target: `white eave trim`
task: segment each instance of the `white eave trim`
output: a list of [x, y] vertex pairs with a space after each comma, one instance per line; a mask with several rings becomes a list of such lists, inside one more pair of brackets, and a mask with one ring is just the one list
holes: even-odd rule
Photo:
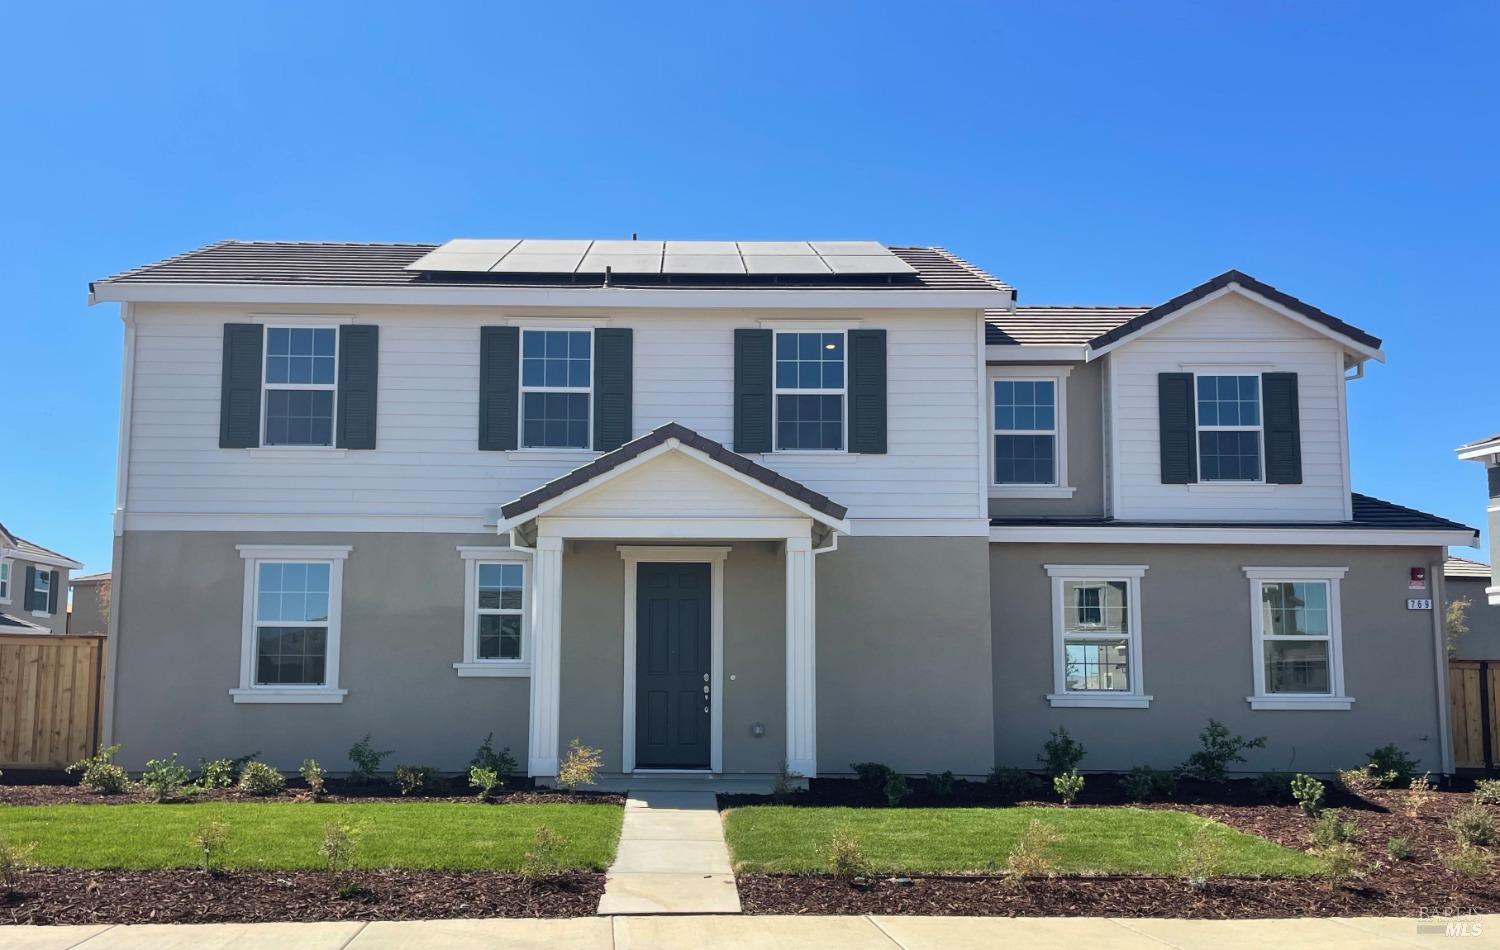
[[8, 560], [21, 561], [72, 570], [81, 570], [84, 564], [61, 555], [42, 553], [34, 553], [12, 548], [0, 548], [0, 560]]
[[160, 302], [275, 304], [506, 306], [543, 307], [621, 307], [719, 309], [745, 308], [852, 309], [953, 309], [976, 310], [1005, 307], [1012, 303], [1011, 292], [1002, 290], [832, 289], [778, 287], [722, 289], [679, 287], [624, 288], [618, 287], [403, 286], [371, 287], [252, 284], [197, 284], [99, 281], [91, 285], [89, 304], [109, 302]]
[[1456, 450], [1457, 458], [1461, 460], [1482, 460], [1488, 462], [1500, 462], [1500, 440], [1490, 440], [1485, 442], [1467, 446], [1463, 446]]
[[985, 357], [987, 363], [1034, 362], [1086, 362], [1090, 357], [1088, 344], [1027, 345], [1023, 344], [1010, 344], [1008, 345], [985, 345]]
[[1271, 545], [1408, 546], [1455, 546], [1478, 547], [1476, 536], [1466, 531], [1412, 531], [1317, 527], [1301, 528], [1232, 527], [1161, 527], [1059, 526], [1038, 525], [1034, 526], [992, 526], [989, 533], [991, 542], [1023, 543], [1226, 544]]

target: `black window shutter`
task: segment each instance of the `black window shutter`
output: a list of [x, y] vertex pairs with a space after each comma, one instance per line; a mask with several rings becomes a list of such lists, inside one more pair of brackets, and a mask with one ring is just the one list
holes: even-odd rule
[[773, 330], [740, 328], [734, 331], [735, 352], [734, 367], [734, 450], [741, 453], [760, 453], [772, 451]]
[[479, 399], [479, 429], [478, 442], [480, 450], [513, 450], [518, 448], [519, 378], [519, 328], [506, 326], [481, 327]]
[[28, 565], [26, 569], [23, 602], [23, 609], [29, 612], [38, 609], [35, 605], [35, 584], [36, 570], [34, 566]]
[[220, 448], [246, 448], [260, 446], [261, 388], [263, 329], [260, 324], [225, 324], [224, 335], [221, 388]]
[[885, 454], [887, 450], [887, 368], [886, 331], [882, 329], [848, 330], [849, 384], [849, 452], [868, 454]]
[[1296, 373], [1264, 373], [1262, 377], [1263, 424], [1265, 439], [1265, 468], [1266, 482], [1274, 484], [1302, 484], [1302, 469], [1298, 391], [1298, 377]]
[[594, 330], [594, 381], [593, 406], [594, 422], [593, 447], [595, 451], [608, 452], [630, 440], [633, 426], [632, 409], [632, 330], [628, 328], [602, 328]]
[[1197, 455], [1193, 374], [1189, 373], [1160, 373], [1159, 378], [1159, 419], [1161, 483], [1166, 484], [1187, 484], [1197, 481]]
[[45, 609], [50, 614], [57, 614], [60, 583], [60, 572], [56, 571], [51, 571], [49, 581], [48, 603]]
[[339, 329], [339, 349], [337, 447], [349, 449], [374, 449], [376, 445], [378, 383], [378, 325], [345, 325]]

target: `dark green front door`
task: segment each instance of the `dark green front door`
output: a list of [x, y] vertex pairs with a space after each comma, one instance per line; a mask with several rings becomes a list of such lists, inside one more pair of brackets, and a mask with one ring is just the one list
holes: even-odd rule
[[636, 766], [642, 768], [709, 769], [711, 754], [710, 683], [711, 657], [710, 565], [699, 563], [640, 563], [637, 570], [637, 639]]

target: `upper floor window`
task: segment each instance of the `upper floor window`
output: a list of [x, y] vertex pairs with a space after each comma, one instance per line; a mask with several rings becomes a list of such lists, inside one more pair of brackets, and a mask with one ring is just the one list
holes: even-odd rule
[[994, 482], [999, 485], [1057, 485], [1057, 382], [1051, 379], [997, 379], [993, 381], [994, 403]]
[[337, 373], [337, 329], [321, 327], [267, 327], [265, 342], [264, 402], [265, 414], [263, 444], [269, 446], [332, 446], [334, 441], [334, 420]]
[[1152, 699], [1141, 690], [1140, 581], [1146, 570], [1145, 566], [1045, 565], [1053, 585], [1054, 623], [1054, 691], [1047, 697], [1053, 706], [1112, 706], [1144, 709]]
[[1343, 696], [1343, 685], [1339, 587], [1345, 568], [1245, 568], [1251, 583], [1255, 695], [1249, 698], [1253, 708], [1348, 708], [1352, 701]]
[[841, 332], [777, 332], [775, 336], [775, 429], [777, 450], [813, 450], [840, 451], [844, 449], [846, 376], [845, 369], [845, 335]]
[[522, 420], [522, 448], [589, 448], [592, 365], [592, 334], [590, 330], [524, 330], [522, 334], [521, 372]]
[[52, 595], [52, 572], [38, 569], [34, 572], [32, 588], [33, 612], [38, 613], [49, 613]]
[[0, 560], [0, 602], [10, 602], [11, 571], [11, 562], [7, 560]]
[[1199, 474], [1200, 481], [1231, 481], [1256, 482], [1262, 479], [1262, 440], [1261, 381], [1258, 375], [1232, 376], [1198, 375], [1196, 379], [1196, 411], [1198, 432]]

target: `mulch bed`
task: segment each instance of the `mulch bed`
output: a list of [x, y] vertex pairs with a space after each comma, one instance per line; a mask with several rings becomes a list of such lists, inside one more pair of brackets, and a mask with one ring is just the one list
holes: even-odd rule
[[[1408, 791], [1378, 790], [1357, 798], [1328, 783], [1328, 804], [1361, 830], [1357, 844], [1364, 855], [1365, 877], [1342, 886], [1309, 879], [1217, 879], [1198, 892], [1181, 879], [1158, 877], [1062, 877], [1015, 886], [995, 875], [930, 875], [849, 882], [822, 876], [742, 874], [737, 882], [746, 914], [935, 914], [1005, 916], [1072, 915], [1146, 917], [1239, 918], [1356, 915], [1414, 915], [1456, 911], [1500, 913], [1500, 873], [1467, 879], [1445, 868], [1440, 858], [1455, 849], [1455, 838], [1446, 823], [1455, 811], [1470, 804], [1469, 785], [1461, 782], [1436, 794], [1415, 817], [1407, 815]], [[1312, 822], [1293, 804], [1267, 804], [1251, 781], [1236, 781], [1223, 786], [1182, 785], [1173, 801], [1136, 806], [1188, 811], [1293, 848], [1306, 849]], [[868, 792], [852, 780], [818, 780], [797, 799], [799, 805], [874, 805]], [[952, 799], [940, 799], [940, 804], [996, 805], [994, 790], [960, 781]], [[1107, 776], [1089, 776], [1083, 804], [1119, 804], [1122, 800]], [[1415, 853], [1411, 860], [1395, 861], [1385, 851], [1392, 837], [1405, 837]], [[765, 796], [724, 796], [723, 807], [769, 802]], [[931, 805], [930, 796], [915, 782], [911, 805]]]
[[[351, 872], [337, 877], [327, 872], [233, 872], [211, 875], [189, 870], [143, 871], [38, 870], [27, 873], [15, 890], [0, 894], [0, 924], [187, 923], [289, 921], [400, 920], [488, 917], [570, 917], [594, 915], [604, 888], [603, 873], [575, 872], [532, 884], [513, 873], [384, 870]], [[339, 896], [346, 884], [357, 888], [349, 897]]]
[[[154, 801], [152, 793], [138, 785], [121, 795], [104, 795], [86, 790], [75, 784], [12, 784], [12, 776], [8, 773], [0, 787], [0, 805], [111, 804], [135, 804]], [[353, 784], [337, 779], [327, 780], [327, 794], [321, 801], [335, 803], [371, 800], [434, 801], [478, 801], [475, 790], [467, 786], [467, 781], [454, 778], [429, 793], [404, 796], [390, 783]], [[495, 791], [491, 801], [496, 804], [552, 804], [591, 803], [624, 805], [625, 796], [617, 793], [567, 791], [531, 788], [523, 783]], [[286, 790], [278, 796], [265, 797], [248, 795], [233, 789], [190, 790], [179, 799], [191, 802], [220, 801], [301, 801], [307, 798], [306, 784], [299, 781], [288, 781]]]

